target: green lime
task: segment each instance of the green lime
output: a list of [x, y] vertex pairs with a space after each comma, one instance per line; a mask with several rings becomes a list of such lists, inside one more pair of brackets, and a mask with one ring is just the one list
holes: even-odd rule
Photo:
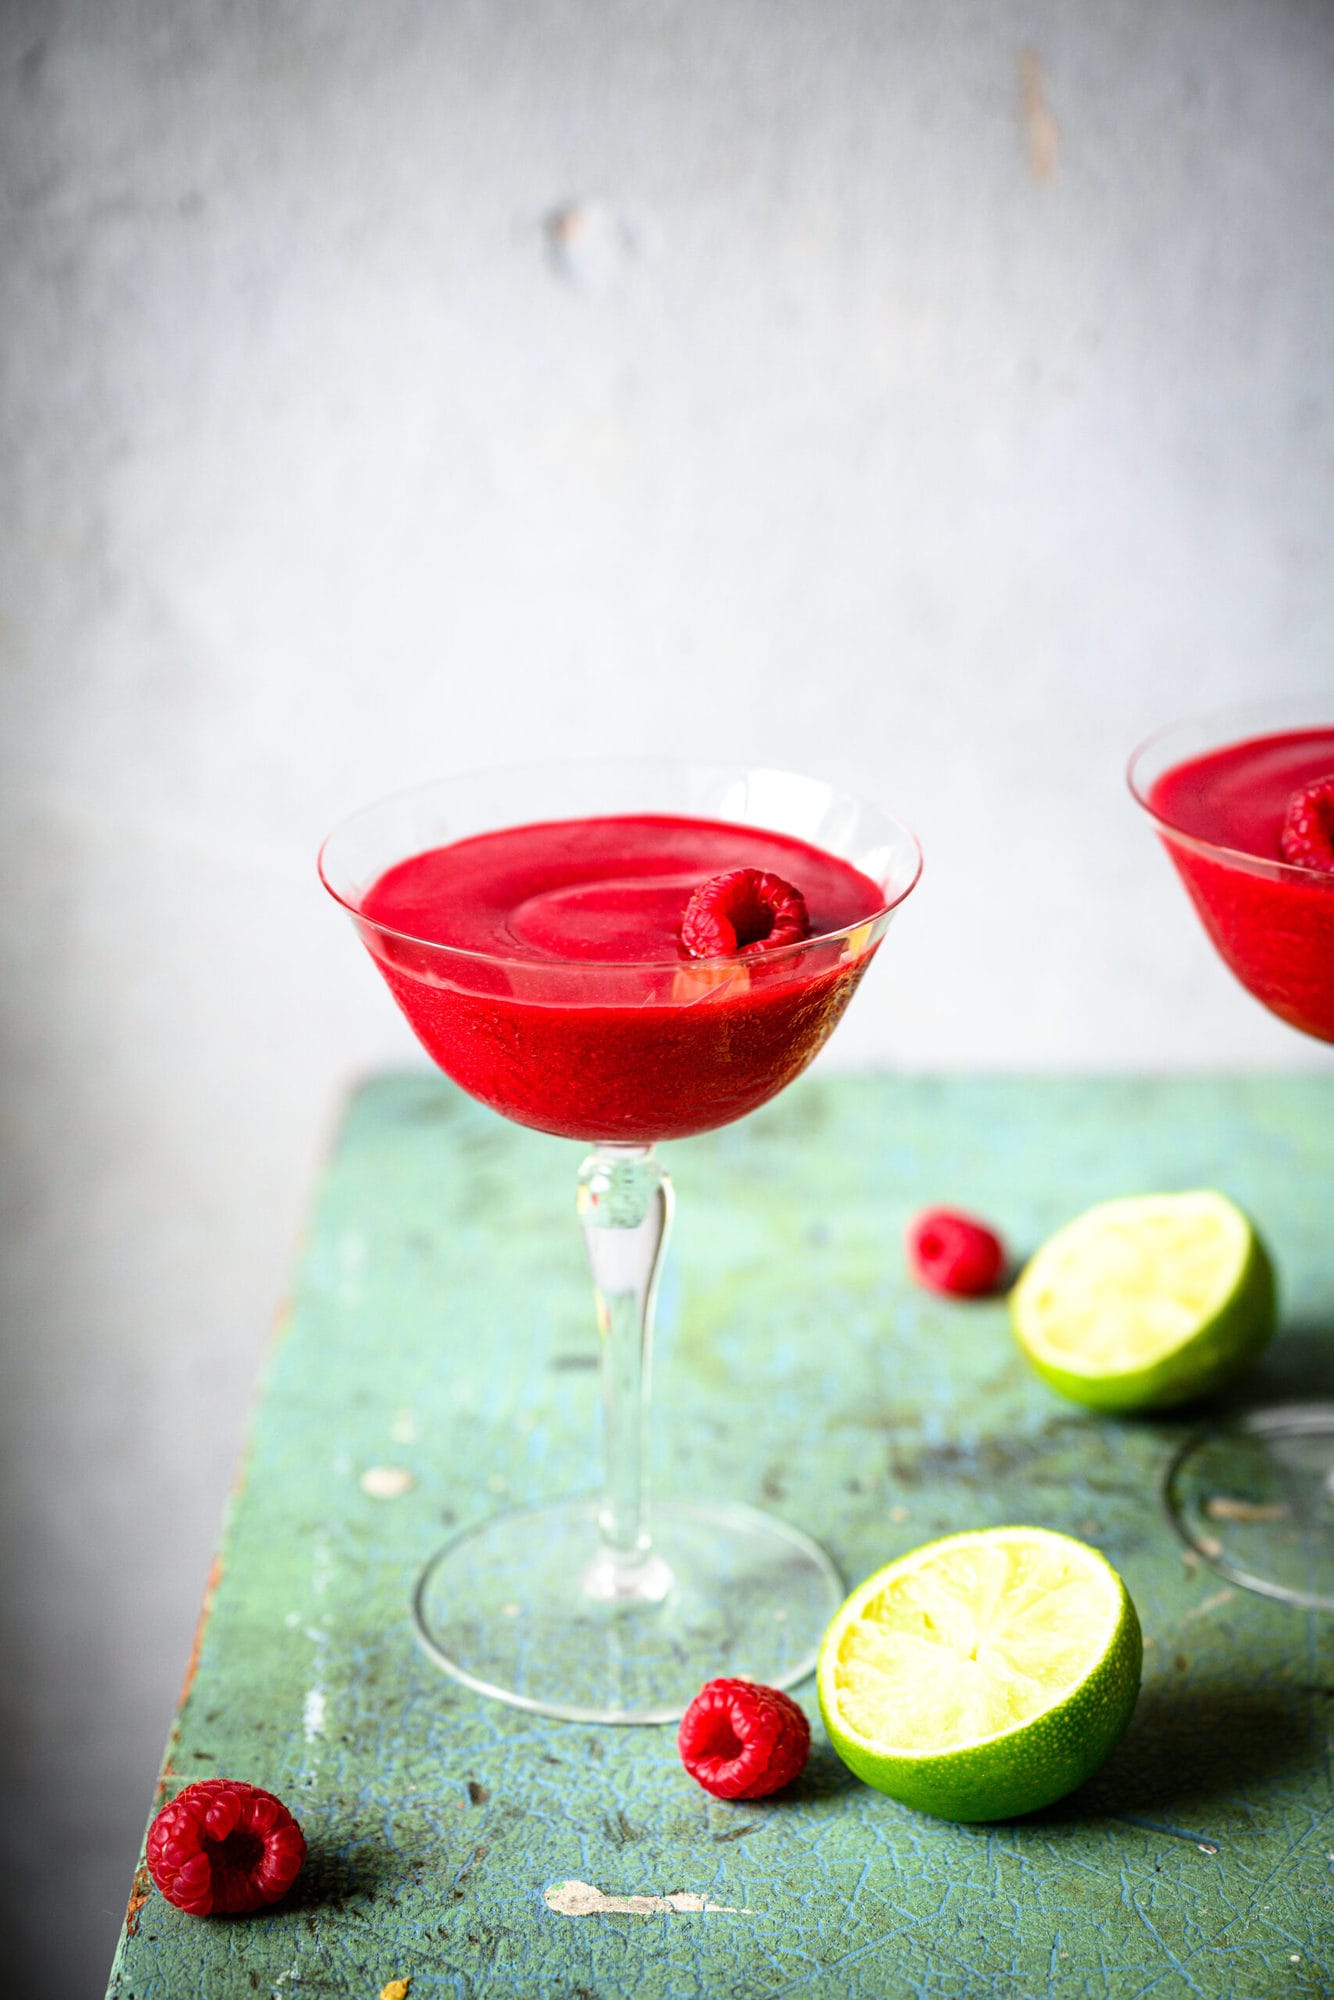
[[1028, 1264], [1010, 1296], [1015, 1337], [1036, 1369], [1053, 1388], [1084, 1406], [1118, 1412], [1148, 1411], [1195, 1399], [1226, 1384], [1252, 1363], [1275, 1330], [1276, 1295], [1272, 1263], [1249, 1217], [1224, 1195], [1209, 1190], [1130, 1197], [1097, 1204], [1047, 1240]]
[[1143, 1645], [1136, 1611], [1118, 1575], [1097, 1551], [1060, 1533], [1021, 1525], [959, 1534], [923, 1546], [877, 1572], [850, 1595], [824, 1635], [818, 1665], [818, 1697], [831, 1742], [848, 1767], [869, 1784], [915, 1809], [952, 1820], [991, 1821], [1031, 1812], [1071, 1792], [1105, 1760], [1131, 1716], [1139, 1689]]

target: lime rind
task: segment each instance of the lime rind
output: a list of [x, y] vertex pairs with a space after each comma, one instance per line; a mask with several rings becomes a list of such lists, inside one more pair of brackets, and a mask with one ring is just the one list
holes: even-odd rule
[[1123, 1413], [1167, 1408], [1214, 1392], [1246, 1371], [1273, 1336], [1278, 1298], [1272, 1262], [1251, 1218], [1226, 1196], [1208, 1189], [1185, 1193], [1128, 1197], [1095, 1205], [1054, 1234], [1031, 1259], [1010, 1295], [1011, 1322], [1021, 1350], [1050, 1387], [1085, 1407]]
[[[1136, 1703], [1142, 1664], [1142, 1641], [1136, 1611], [1117, 1573], [1097, 1551], [1051, 1530], [1020, 1527], [974, 1531], [930, 1544], [882, 1569], [853, 1592], [825, 1634], [818, 1669], [819, 1701], [831, 1741], [845, 1763], [866, 1782], [918, 1810], [955, 1820], [980, 1822], [1022, 1816], [1065, 1795], [1096, 1770], [1119, 1738]], [[935, 1572], [935, 1584], [952, 1571], [965, 1579], [933, 1633], [907, 1630], [904, 1646], [880, 1644], [875, 1629], [887, 1618], [896, 1635], [903, 1605], [888, 1600]], [[998, 1555], [1011, 1566], [1007, 1584], [987, 1601], [985, 1566], [996, 1581]], [[981, 1706], [959, 1700], [959, 1684], [990, 1686]], [[1015, 1555], [1033, 1557], [1027, 1577], [1014, 1571]], [[889, 1727], [868, 1734], [868, 1713], [878, 1713]], [[1044, 1568], [1056, 1579], [1044, 1597], [1038, 1584]], [[972, 1598], [972, 1616], [958, 1607]]]

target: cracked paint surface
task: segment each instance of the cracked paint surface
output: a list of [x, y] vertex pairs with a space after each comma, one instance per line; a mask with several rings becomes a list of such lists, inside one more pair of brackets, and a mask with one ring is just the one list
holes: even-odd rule
[[[204, 1775], [235, 1775], [278, 1791], [302, 1821], [312, 1855], [289, 1904], [252, 1920], [201, 1924], [136, 1886], [109, 1990], [115, 2000], [224, 2000], [251, 1993], [358, 1997], [410, 1978], [412, 2000], [490, 1996], [896, 2000], [1323, 1995], [1333, 1980], [1334, 1834], [1329, 1755], [1334, 1668], [1333, 1624], [1231, 1589], [1183, 1555], [1157, 1507], [1156, 1479], [1184, 1424], [1116, 1424], [1057, 1402], [1016, 1353], [1002, 1301], [957, 1304], [912, 1289], [898, 1247], [907, 1215], [941, 1197], [993, 1217], [1021, 1254], [1093, 1199], [1141, 1188], [1221, 1183], [1260, 1219], [1283, 1274], [1283, 1331], [1250, 1388], [1271, 1400], [1333, 1386], [1334, 1278], [1326, 1209], [1334, 1172], [1334, 1085], [1323, 1077], [1185, 1082], [810, 1078], [743, 1125], [670, 1149], [679, 1223], [662, 1295], [654, 1468], [659, 1488], [765, 1504], [823, 1540], [850, 1581], [936, 1533], [1022, 1518], [1093, 1539], [1125, 1575], [1148, 1636], [1144, 1693], [1129, 1732], [1103, 1772], [1069, 1800], [1016, 1824], [959, 1828], [910, 1813], [856, 1782], [826, 1746], [809, 1682], [795, 1691], [815, 1723], [812, 1761], [791, 1792], [761, 1806], [711, 1801], [680, 1770], [671, 1729], [601, 1729], [551, 1722], [487, 1703], [439, 1675], [414, 1645], [406, 1605], [417, 1570], [453, 1525], [591, 1484], [596, 1475], [595, 1331], [572, 1203], [578, 1149], [503, 1125], [433, 1077], [382, 1078], [359, 1091], [324, 1185], [288, 1328], [267, 1370], [195, 1665], [167, 1750], [163, 1796]], [[363, 1473], [391, 1464], [411, 1477], [389, 1498], [366, 1490]], [[575, 1885], [603, 1900], [576, 1920], [551, 1901]]]

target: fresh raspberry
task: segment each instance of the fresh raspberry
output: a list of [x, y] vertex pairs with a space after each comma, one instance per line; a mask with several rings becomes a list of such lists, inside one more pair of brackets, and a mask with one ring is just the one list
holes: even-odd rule
[[770, 1687], [741, 1679], [720, 1678], [707, 1683], [687, 1708], [678, 1730], [678, 1747], [684, 1767], [703, 1788], [718, 1798], [753, 1799], [767, 1796], [793, 1781], [804, 1767], [810, 1748], [810, 1725], [803, 1711], [788, 1695]]
[[287, 1892], [305, 1860], [306, 1842], [299, 1826], [277, 1796], [248, 1784], [224, 1779], [211, 1779], [191, 1784], [157, 1814], [147, 1836], [147, 1863], [154, 1882], [167, 1900], [193, 1916], [246, 1913], [278, 1901]]
[[1280, 848], [1283, 859], [1293, 865], [1334, 873], [1334, 774], [1330, 774], [1295, 793], [1290, 800], [1280, 836]]
[[753, 954], [800, 942], [811, 934], [808, 913], [801, 891], [771, 872], [744, 868], [719, 874], [697, 887], [687, 903], [680, 929], [680, 948], [684, 956], [695, 958]]
[[905, 1246], [910, 1272], [916, 1281], [929, 1289], [959, 1295], [979, 1295], [995, 1290], [1006, 1268], [1006, 1254], [1000, 1238], [982, 1222], [954, 1210], [934, 1209], [923, 1212], [911, 1221], [905, 1234]]

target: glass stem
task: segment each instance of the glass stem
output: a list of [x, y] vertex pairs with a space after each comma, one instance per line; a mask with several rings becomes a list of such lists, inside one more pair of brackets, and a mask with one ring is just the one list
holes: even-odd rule
[[603, 1494], [598, 1513], [600, 1547], [582, 1575], [585, 1592], [599, 1599], [642, 1602], [659, 1600], [671, 1585], [670, 1571], [652, 1552], [648, 1519], [646, 1469], [653, 1321], [657, 1282], [673, 1206], [671, 1183], [650, 1148], [601, 1144], [583, 1162], [578, 1179], [578, 1210], [594, 1287], [600, 1340], [605, 1462]]

